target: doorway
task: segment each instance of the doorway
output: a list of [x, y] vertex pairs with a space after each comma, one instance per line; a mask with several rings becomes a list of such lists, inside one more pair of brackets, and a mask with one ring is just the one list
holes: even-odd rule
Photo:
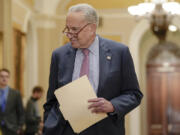
[[148, 59], [146, 66], [147, 81], [147, 106], [148, 131], [148, 135], [180, 135], [180, 81], [179, 83], [180, 77], [180, 49], [174, 43], [170, 42], [164, 42], [158, 44], [153, 48], [152, 49], [149, 54]]
[[25, 54], [25, 50], [26, 40], [26, 35], [22, 32], [19, 30], [14, 28], [13, 31], [13, 37], [14, 53], [14, 59], [15, 71], [14, 75], [16, 78], [14, 80], [15, 84], [15, 88], [19, 90], [20, 90], [21, 95], [23, 96], [24, 94], [24, 65], [25, 57], [24, 59]]

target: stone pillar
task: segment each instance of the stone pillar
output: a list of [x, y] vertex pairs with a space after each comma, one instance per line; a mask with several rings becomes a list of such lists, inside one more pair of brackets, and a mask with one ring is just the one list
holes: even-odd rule
[[38, 66], [35, 66], [38, 68], [34, 71], [37, 71], [37, 77], [38, 75], [37, 84], [41, 86], [45, 89], [45, 90], [43, 98], [40, 102], [41, 112], [42, 115], [43, 113], [43, 109], [42, 107], [46, 100], [46, 95], [48, 87], [49, 74], [51, 57], [52, 51], [62, 45], [62, 37], [63, 37], [61, 32], [64, 27], [64, 25], [65, 21], [63, 19], [52, 17], [47, 16], [43, 15], [36, 15], [34, 18], [36, 27], [37, 47], [37, 61], [36, 61]]
[[14, 50], [13, 47], [12, 28], [12, 17], [11, 12], [12, 8], [11, 4], [11, 0], [3, 0], [2, 4], [2, 8], [3, 12], [2, 10], [3, 15], [2, 19], [3, 23], [2, 21], [3, 27], [3, 67], [4, 67], [9, 69], [11, 73], [11, 77], [10, 84], [13, 88], [14, 85], [14, 80], [13, 82], [14, 78], [14, 65], [13, 60], [14, 62], [13, 51]]
[[37, 31], [36, 20], [35, 20], [32, 15], [31, 17], [27, 25], [28, 25], [27, 27], [26, 42], [27, 40], [25, 55], [25, 74], [24, 79], [25, 77], [24, 84], [24, 102], [26, 103], [30, 96], [31, 96], [32, 92], [32, 88], [36, 85], [38, 84], [38, 65], [39, 67], [38, 60], [38, 48]]

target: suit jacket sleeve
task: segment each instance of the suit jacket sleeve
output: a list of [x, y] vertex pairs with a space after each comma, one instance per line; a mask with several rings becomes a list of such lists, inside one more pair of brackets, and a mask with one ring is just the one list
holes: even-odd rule
[[139, 86], [135, 71], [133, 61], [130, 53], [128, 48], [125, 48], [124, 52], [123, 50], [122, 59], [122, 78], [120, 83], [122, 83], [122, 85], [121, 94], [117, 97], [112, 99], [111, 102], [115, 109], [115, 113], [119, 116], [117, 117], [124, 117], [124, 115], [125, 115], [133, 109], [140, 104], [142, 96], [143, 96], [139, 89]]
[[49, 86], [47, 96], [47, 101], [44, 105], [44, 121], [46, 121], [48, 115], [51, 109], [56, 102], [57, 100], [54, 94], [55, 89], [59, 88], [58, 87], [58, 77], [57, 73], [58, 75], [57, 63], [55, 53], [52, 54], [50, 69], [49, 84]]

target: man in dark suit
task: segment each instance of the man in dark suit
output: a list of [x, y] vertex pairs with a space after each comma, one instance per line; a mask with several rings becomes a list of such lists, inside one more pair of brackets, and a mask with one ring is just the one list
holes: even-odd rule
[[18, 135], [20, 132], [24, 123], [24, 111], [22, 102], [21, 97], [19, 91], [13, 89], [8, 86], [8, 82], [10, 77], [10, 73], [9, 70], [5, 69], [0, 69], [0, 128], [2, 131], [2, 135]]
[[96, 29], [98, 25], [98, 17], [96, 12], [94, 8], [87, 4], [78, 4], [70, 8], [66, 20], [66, 26], [63, 32], [69, 39], [71, 42], [55, 50], [52, 55], [50, 74], [49, 83], [49, 87], [47, 95], [47, 101], [44, 107], [45, 111], [44, 116], [44, 135], [75, 135], [68, 121], [65, 120], [59, 108], [59, 104], [54, 94], [55, 90], [69, 83], [83, 75], [87, 75], [96, 93], [98, 98], [88, 100], [89, 104], [88, 108], [94, 113], [107, 113], [108, 117], [101, 121], [93, 125], [80, 133], [80, 135], [125, 135], [124, 116], [133, 109], [141, 103], [142, 93], [140, 92], [138, 83], [134, 68], [133, 62], [128, 47], [119, 43], [106, 39], [102, 38], [96, 34]]

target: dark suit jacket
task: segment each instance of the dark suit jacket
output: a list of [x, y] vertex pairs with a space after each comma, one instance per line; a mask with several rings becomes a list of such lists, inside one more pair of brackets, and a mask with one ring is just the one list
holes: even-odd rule
[[10, 88], [9, 91], [6, 104], [5, 112], [1, 112], [0, 110], [0, 123], [3, 120], [5, 123], [6, 128], [10, 130], [10, 131], [17, 132], [18, 129], [22, 128], [22, 126], [24, 123], [24, 110], [21, 98], [19, 91], [15, 90], [14, 90]]
[[37, 133], [39, 129], [39, 126], [41, 119], [38, 115], [37, 117], [36, 110], [37, 112], [35, 105], [37, 101], [31, 97], [28, 101], [26, 108], [25, 114], [26, 118], [26, 133]]
[[[99, 97], [103, 97], [108, 100], [113, 104], [116, 113], [113, 115], [109, 115], [109, 117], [97, 123], [80, 133], [82, 135], [125, 135], [124, 120], [124, 116], [134, 108], [139, 105], [142, 97], [142, 93], [140, 92], [138, 83], [134, 68], [133, 62], [128, 47], [119, 43], [99, 37], [99, 62], [100, 67], [98, 92], [97, 95]], [[49, 87], [47, 95], [47, 101], [44, 107], [45, 111], [44, 116], [44, 135], [51, 135], [49, 134], [58, 135], [74, 135], [74, 134], [68, 122], [64, 120], [64, 119], [59, 109], [59, 105], [53, 91], [57, 90], [56, 89], [65, 85], [72, 81], [72, 77], [76, 52], [76, 49], [72, 48], [71, 44], [69, 43], [55, 50], [52, 55], [49, 83]], [[111, 57], [111, 59], [107, 59], [107, 55]]]

